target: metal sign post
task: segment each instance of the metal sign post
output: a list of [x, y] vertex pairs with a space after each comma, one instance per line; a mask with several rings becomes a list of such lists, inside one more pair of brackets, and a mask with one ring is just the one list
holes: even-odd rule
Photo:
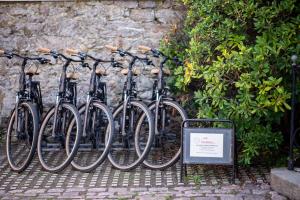
[[294, 55], [291, 57], [292, 63], [292, 91], [291, 110], [290, 129], [290, 145], [289, 150], [288, 169], [290, 170], [294, 170], [294, 155], [293, 150], [294, 152], [294, 147], [296, 146], [295, 141], [296, 133], [300, 130], [299, 128], [295, 130], [295, 119], [296, 101], [296, 78], [297, 72], [299, 73], [300, 66], [298, 66], [296, 62], [297, 61], [297, 57], [298, 56]]
[[[187, 119], [182, 122], [181, 131], [181, 154], [180, 163], [181, 167], [180, 182], [183, 182], [183, 169], [187, 176], [186, 164], [203, 164], [226, 165], [232, 165], [232, 183], [236, 183], [235, 182], [237, 158], [235, 144], [235, 126], [232, 120], [212, 119]], [[196, 123], [199, 122], [216, 122], [225, 124], [229, 124], [231, 128], [213, 128], [189, 127], [188, 123]]]

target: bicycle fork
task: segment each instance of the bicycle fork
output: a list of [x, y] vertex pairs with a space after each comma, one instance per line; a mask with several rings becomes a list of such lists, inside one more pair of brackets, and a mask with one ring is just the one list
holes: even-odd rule
[[129, 133], [126, 133], [126, 119], [127, 109], [128, 103], [130, 99], [130, 97], [126, 97], [123, 105], [123, 109], [122, 126], [122, 139], [124, 142], [124, 146], [128, 146], [126, 147], [130, 148], [130, 144], [129, 140], [130, 134], [128, 134], [133, 132], [133, 113], [131, 109], [130, 108], [129, 123]]
[[[52, 137], [55, 138], [57, 134], [56, 134], [58, 126], [57, 127], [58, 123], [58, 112], [62, 111], [61, 102], [61, 100], [58, 94], [56, 101], [56, 104], [54, 114], [54, 121], [52, 133]], [[65, 120], [66, 116], [64, 112], [63, 115], [63, 116], [62, 120], [63, 118], [62, 123], [61, 121], [63, 127], [61, 127], [62, 129], [60, 130], [64, 130], [65, 126], [64, 128], [65, 124]]]
[[[155, 111], [155, 135], [158, 141], [155, 141], [155, 146], [161, 145], [161, 139], [163, 135], [162, 135], [164, 131], [165, 127], [165, 124], [166, 112], [163, 106], [162, 101], [163, 96], [158, 94], [158, 91], [156, 96]], [[158, 130], [159, 118], [160, 116], [160, 123], [161, 125], [160, 130]]]
[[87, 135], [87, 133], [86, 128], [87, 130], [88, 116], [89, 109], [91, 102], [91, 98], [89, 94], [87, 97], [87, 102], [85, 108], [84, 122], [83, 129], [83, 137], [86, 137]]

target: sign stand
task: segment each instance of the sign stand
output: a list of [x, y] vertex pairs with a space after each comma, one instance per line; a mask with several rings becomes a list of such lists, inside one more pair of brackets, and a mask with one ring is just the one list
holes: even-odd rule
[[[181, 129], [181, 149], [180, 164], [181, 168], [180, 175], [180, 182], [183, 183], [183, 170], [186, 177], [187, 175], [186, 164], [203, 164], [226, 165], [232, 165], [232, 178], [231, 183], [235, 184], [235, 179], [237, 171], [237, 157], [235, 145], [236, 145], [235, 134], [235, 127], [234, 122], [230, 120], [216, 119], [187, 119], [182, 122]], [[231, 128], [212, 128], [190, 127], [188, 123], [198, 123], [201, 122], [209, 122], [207, 123], [215, 122], [225, 124], [229, 124]]]

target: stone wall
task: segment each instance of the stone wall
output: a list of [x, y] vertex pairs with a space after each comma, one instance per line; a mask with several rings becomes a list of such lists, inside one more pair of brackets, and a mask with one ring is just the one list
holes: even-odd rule
[[[34, 54], [37, 47], [45, 47], [55, 49], [61, 51], [66, 48], [75, 48], [95, 53], [98, 57], [109, 58], [109, 51], [103, 47], [107, 44], [112, 44], [135, 52], [138, 45], [147, 45], [153, 47], [158, 47], [160, 41], [166, 33], [168, 33], [173, 26], [181, 21], [184, 12], [182, 5], [178, 4], [171, 0], [161, 1], [154, 1], [113, 0], [109, 1], [39, 2], [0, 3], [0, 48], [12, 50], [16, 50], [23, 53]], [[2, 123], [4, 118], [7, 118], [14, 104], [20, 62], [16, 59], [10, 60], [0, 57], [0, 108]], [[40, 66], [41, 74], [34, 79], [41, 81], [41, 83], [44, 104], [49, 105], [55, 101], [55, 96], [57, 91], [61, 65], [57, 64]], [[109, 94], [108, 98], [110, 106], [114, 107], [120, 98], [123, 84], [125, 78], [119, 73], [120, 69], [109, 69], [109, 75], [104, 79], [107, 83]], [[149, 74], [149, 68], [145, 68], [142, 75], [137, 80], [139, 96], [147, 99], [151, 95], [152, 80]], [[79, 99], [81, 102], [85, 99], [89, 76], [89, 70], [75, 67], [81, 75], [78, 81]]]

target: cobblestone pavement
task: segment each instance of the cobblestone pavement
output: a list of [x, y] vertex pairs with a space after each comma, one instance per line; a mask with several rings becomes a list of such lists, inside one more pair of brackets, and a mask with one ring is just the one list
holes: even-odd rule
[[246, 184], [242, 186], [235, 185], [219, 186], [188, 186], [164, 187], [134, 187], [130, 188], [124, 187], [94, 188], [81, 187], [67, 188], [38, 189], [16, 190], [11, 190], [7, 192], [0, 190], [0, 199], [120, 199], [152, 199], [150, 200], [163, 199], [167, 200], [176, 199], [205, 200], [247, 200], [253, 199], [254, 200], [266, 199], [283, 200], [287, 198], [281, 196], [275, 192], [270, 190], [269, 185], [264, 183], [260, 184], [252, 184]]
[[179, 183], [179, 171], [180, 167], [178, 164], [171, 168], [164, 171], [150, 170], [143, 167], [139, 167], [129, 172], [124, 172], [114, 169], [107, 161], [91, 173], [83, 173], [73, 170], [70, 166], [64, 171], [57, 174], [45, 172], [41, 168], [36, 157], [27, 170], [19, 174], [11, 171], [2, 150], [0, 156], [0, 199], [57, 199], [55, 198], [70, 199], [78, 198], [83, 199], [136, 199], [286, 199], [271, 190], [268, 185], [269, 179], [269, 170], [261, 166], [247, 169], [240, 168], [238, 176], [236, 180], [236, 185], [230, 185], [231, 172], [230, 168], [213, 166], [205, 167], [188, 167], [188, 177], [185, 178], [185, 184]]

